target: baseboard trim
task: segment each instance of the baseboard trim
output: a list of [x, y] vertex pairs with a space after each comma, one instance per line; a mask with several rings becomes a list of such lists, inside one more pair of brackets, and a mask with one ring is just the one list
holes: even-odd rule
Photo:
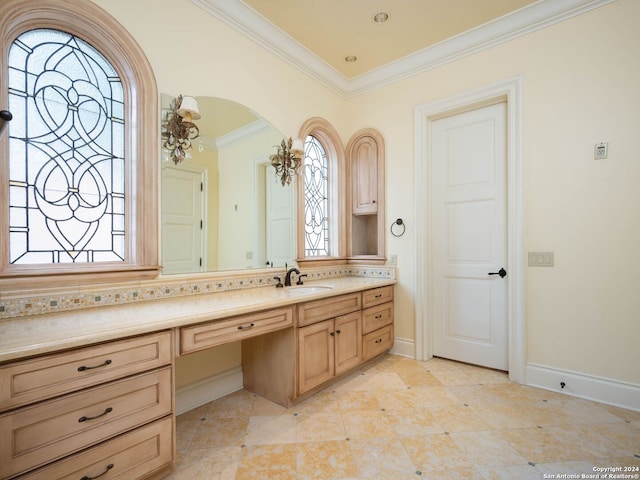
[[415, 341], [410, 339], [406, 339], [395, 337], [393, 345], [389, 353], [401, 356], [410, 358], [415, 359]]
[[243, 378], [242, 367], [238, 366], [176, 389], [176, 415], [179, 415], [212, 401], [239, 390], [243, 389]]
[[[528, 363], [526, 367], [526, 385], [615, 406], [640, 412], [640, 385], [582, 373], [559, 369], [542, 365]], [[561, 382], [566, 385], [561, 389]]]

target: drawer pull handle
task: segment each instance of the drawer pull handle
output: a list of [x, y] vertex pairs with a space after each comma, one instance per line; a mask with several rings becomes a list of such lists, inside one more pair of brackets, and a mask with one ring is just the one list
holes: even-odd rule
[[236, 328], [239, 330], [248, 330], [254, 327], [255, 326], [254, 323], [250, 323], [249, 325], [240, 325]]
[[381, 337], [380, 339], [378, 339], [374, 342], [377, 343], [381, 343], [382, 341]]
[[376, 294], [375, 296], [376, 300], [377, 298], [381, 298], [382, 296], [382, 294]]
[[382, 314], [378, 314], [380, 315], [376, 315], [375, 318], [375, 319], [379, 319], [382, 318]]
[[339, 330], [338, 328], [336, 331], [337, 334], [340, 334], [341, 332], [340, 328]]
[[96, 476], [92, 477], [86, 475], [81, 478], [81, 480], [93, 480], [98, 478], [104, 475], [110, 470], [114, 467], [114, 464], [109, 464], [108, 466], [107, 464], [106, 470], [100, 474]]
[[107, 407], [104, 412], [95, 416], [91, 417], [83, 416], [78, 419], [79, 422], [84, 422], [88, 420], [93, 420], [101, 417], [111, 412], [114, 409], [111, 407]]
[[103, 367], [111, 364], [113, 360], [107, 359], [105, 362], [99, 365], [93, 366], [81, 366], [76, 369], [80, 372], [88, 370], [90, 370]]

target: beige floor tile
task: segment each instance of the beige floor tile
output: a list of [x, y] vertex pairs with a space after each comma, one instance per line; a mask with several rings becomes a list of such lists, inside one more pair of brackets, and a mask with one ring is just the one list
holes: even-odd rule
[[424, 362], [391, 355], [385, 355], [290, 409], [285, 408], [245, 390], [238, 391], [177, 417], [177, 459], [170, 480], [292, 480], [297, 479], [334, 480], [501, 479], [525, 480], [551, 474], [593, 473], [593, 466], [640, 466], [640, 413], [571, 397], [563, 394], [510, 383], [505, 373], [437, 358]]
[[439, 417], [435, 413], [431, 412], [427, 408], [421, 407], [422, 408], [393, 410], [384, 412], [384, 417], [393, 428], [398, 436], [402, 436], [425, 435], [425, 434], [444, 433], [445, 430], [439, 421]]
[[468, 467], [470, 464], [465, 453], [459, 446], [455, 444], [450, 435], [444, 434], [433, 434], [408, 437], [402, 437], [401, 440], [411, 460], [418, 470], [422, 472], [425, 476], [436, 473], [440, 474], [444, 471], [461, 467]]
[[343, 440], [339, 441], [299, 443], [296, 453], [297, 467], [297, 478], [300, 480], [322, 480], [337, 479], [356, 478], [358, 473], [356, 465], [352, 456], [348, 441]]
[[255, 416], [250, 418], [247, 428], [246, 435], [244, 442], [245, 445], [269, 445], [291, 443], [296, 443], [296, 417], [293, 415], [277, 415], [273, 416]]
[[522, 465], [527, 464], [527, 460], [502, 438], [492, 431], [482, 431], [478, 432], [460, 432], [449, 434], [454, 442], [465, 454], [468, 462], [476, 466], [499, 466]]
[[211, 479], [222, 480], [233, 480], [235, 476], [242, 453], [242, 447], [226, 447], [228, 448], [210, 449], [193, 449], [186, 455], [181, 463], [176, 466], [176, 472], [168, 478], [172, 480], [182, 479], [187, 480], [207, 480]]
[[395, 431], [385, 417], [382, 411], [354, 411], [342, 416], [348, 439], [355, 439], [383, 437], [392, 437], [396, 436]]
[[324, 412], [305, 414], [300, 414], [296, 416], [296, 442], [313, 442], [335, 440], [344, 440], [347, 436], [345, 427], [342, 416], [337, 412]]
[[482, 477], [487, 480], [540, 480], [543, 476], [540, 471], [535, 466], [527, 465], [508, 466], [496, 467], [483, 467], [479, 469]]
[[259, 479], [278, 480], [297, 480], [297, 465], [296, 452], [297, 446], [292, 443], [288, 444], [247, 446], [243, 449], [243, 454], [236, 475], [235, 480], [255, 480]]
[[248, 418], [214, 418], [203, 421], [198, 427], [192, 440], [190, 448], [199, 449], [207, 448], [212, 449], [223, 447], [237, 446], [241, 446], [244, 442], [245, 437], [249, 420]]
[[379, 411], [381, 407], [377, 397], [376, 396], [376, 389], [371, 390], [360, 390], [344, 392], [337, 395], [337, 401], [340, 411], [347, 412], [357, 410], [375, 410]]
[[503, 430], [498, 433], [517, 451], [527, 460], [536, 464], [543, 463], [554, 463], [593, 458], [593, 454], [585, 449], [585, 439], [569, 428], [564, 427], [523, 428]]
[[258, 396], [245, 390], [240, 390], [212, 402], [208, 405], [207, 415], [217, 417], [244, 417], [248, 418], [251, 414], [254, 402], [257, 397]]
[[400, 440], [396, 438], [363, 438], [361, 439], [352, 439], [349, 443], [353, 457], [358, 469], [359, 476], [367, 478], [376, 476], [380, 477], [398, 475], [408, 475], [415, 474], [416, 469]]
[[446, 432], [484, 431], [492, 428], [478, 416], [472, 408], [462, 405], [457, 405], [448, 407], [438, 407], [432, 410], [434, 416]]

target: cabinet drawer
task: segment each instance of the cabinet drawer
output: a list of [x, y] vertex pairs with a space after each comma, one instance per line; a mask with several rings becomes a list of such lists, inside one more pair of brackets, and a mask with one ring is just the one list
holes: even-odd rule
[[363, 337], [363, 360], [367, 360], [391, 348], [394, 341], [393, 328], [393, 324], [391, 324], [368, 334]]
[[371, 306], [378, 305], [383, 303], [388, 302], [393, 300], [393, 286], [386, 286], [382, 287], [373, 289], [363, 292], [363, 308], [367, 308]]
[[239, 340], [267, 333], [291, 326], [293, 326], [293, 308], [283, 308], [260, 312], [255, 314], [239, 316], [224, 320], [210, 322], [193, 326], [181, 328], [180, 335], [181, 353], [186, 354], [214, 346]]
[[143, 424], [171, 413], [173, 388], [171, 366], [162, 369], [86, 390], [17, 410], [0, 416], [0, 444], [4, 446], [0, 451], [0, 478], [4, 478], [45, 464]]
[[161, 420], [157, 421], [77, 454], [64, 459], [20, 477], [20, 480], [79, 480], [85, 478], [99, 478], [104, 471], [109, 473], [103, 477], [110, 480], [129, 480], [141, 477], [170, 463], [173, 459], [172, 422], [171, 416]]
[[361, 309], [362, 300], [361, 293], [357, 293], [347, 294], [320, 300], [304, 303], [298, 306], [298, 326], [302, 326], [309, 325], [324, 320], [356, 311]]
[[378, 306], [371, 307], [363, 311], [363, 333], [366, 334], [385, 326], [393, 322], [393, 302], [389, 302]]
[[35, 359], [11, 363], [0, 367], [0, 411], [67, 393], [108, 381], [171, 364], [173, 356], [170, 332], [156, 334], [82, 348]]

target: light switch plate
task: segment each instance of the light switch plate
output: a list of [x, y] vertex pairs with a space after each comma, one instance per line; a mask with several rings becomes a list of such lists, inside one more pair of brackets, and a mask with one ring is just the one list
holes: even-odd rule
[[528, 265], [532, 267], [554, 267], [554, 252], [528, 252]]

